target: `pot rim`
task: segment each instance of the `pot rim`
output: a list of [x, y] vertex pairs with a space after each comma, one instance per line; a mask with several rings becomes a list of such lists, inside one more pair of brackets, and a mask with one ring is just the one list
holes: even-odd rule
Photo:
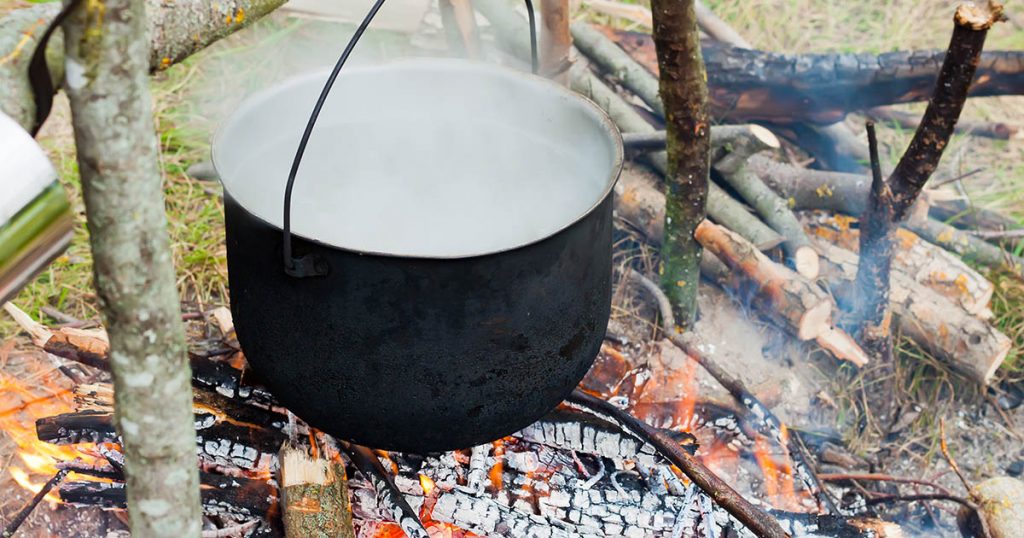
[[[467, 66], [525, 80], [530, 84], [546, 85], [552, 90], [568, 97], [577, 99], [589, 108], [603, 130], [611, 136], [615, 154], [605, 187], [594, 203], [581, 213], [553, 231], [536, 238], [506, 247], [463, 254], [447, 255], [403, 254], [360, 249], [336, 245], [308, 236], [292, 228], [291, 235], [327, 248], [358, 254], [404, 259], [441, 260], [453, 260], [483, 257], [517, 250], [539, 243], [557, 235], [589, 216], [611, 195], [620, 177], [624, 162], [624, 148], [620, 131], [606, 111], [586, 96], [539, 75], [478, 61], [448, 58], [406, 58], [370, 66], [356, 66], [345, 70], [349, 73], [378, 70], [417, 64], [463, 67]], [[262, 97], [278, 91], [281, 87], [297, 85], [309, 79], [323, 80], [330, 72], [330, 68], [296, 75], [272, 86], [254, 93], [243, 99], [221, 122], [213, 136], [211, 146], [211, 162], [223, 189], [225, 198], [229, 198], [249, 216], [277, 230], [282, 230], [282, 226], [269, 221], [253, 212], [232, 195], [221, 174], [221, 168], [218, 164], [218, 142], [222, 140], [229, 123], [228, 119], [254, 106]]]

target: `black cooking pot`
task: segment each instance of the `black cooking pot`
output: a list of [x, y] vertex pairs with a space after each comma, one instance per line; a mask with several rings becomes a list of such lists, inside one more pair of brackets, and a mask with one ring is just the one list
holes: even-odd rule
[[334, 435], [377, 448], [421, 452], [468, 447], [508, 435], [542, 417], [566, 397], [589, 369], [598, 351], [610, 314], [612, 191], [623, 161], [620, 135], [601, 108], [543, 77], [461, 60], [414, 60], [346, 71], [321, 110], [290, 196], [290, 217], [282, 219], [282, 197], [295, 149], [326, 73], [303, 76], [248, 99], [228, 121], [214, 141], [214, 162], [224, 184], [231, 305], [239, 341], [253, 370], [284, 405], [312, 425]]

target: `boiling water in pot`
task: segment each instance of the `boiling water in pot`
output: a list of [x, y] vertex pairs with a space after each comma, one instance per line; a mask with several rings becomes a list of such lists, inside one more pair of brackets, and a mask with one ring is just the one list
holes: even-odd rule
[[[343, 73], [315, 128], [297, 177], [293, 203], [293, 230], [299, 235], [335, 246], [362, 251], [408, 256], [459, 257], [505, 250], [545, 238], [574, 221], [603, 197], [615, 153], [606, 140], [593, 137], [594, 129], [578, 129], [583, 121], [594, 121], [570, 100], [539, 99], [520, 85], [511, 91], [485, 66], [473, 67], [493, 76], [474, 76], [473, 71], [438, 76], [425, 65], [410, 63]], [[266, 120], [229, 126], [225, 134], [246, 139], [246, 149], [218, 150], [218, 167], [227, 170], [225, 184], [232, 196], [260, 218], [279, 226], [283, 188], [305, 118], [323, 76], [301, 80], [289, 90], [255, 100]]]

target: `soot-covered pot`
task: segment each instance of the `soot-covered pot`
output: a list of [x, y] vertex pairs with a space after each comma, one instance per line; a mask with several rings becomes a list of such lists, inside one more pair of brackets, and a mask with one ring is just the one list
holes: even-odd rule
[[250, 365], [281, 402], [313, 426], [337, 436], [377, 448], [423, 452], [468, 447], [511, 434], [552, 410], [584, 376], [597, 354], [610, 315], [612, 190], [622, 164], [621, 138], [608, 117], [593, 103], [546, 79], [498, 67], [457, 60], [413, 60], [345, 71], [324, 105], [305, 152], [291, 199], [290, 248], [315, 276], [299, 278], [286, 273], [282, 261], [283, 195], [288, 172], [308, 115], [326, 75], [322, 72], [297, 78], [248, 99], [227, 122], [214, 141], [214, 163], [224, 184], [230, 296], [238, 337]]

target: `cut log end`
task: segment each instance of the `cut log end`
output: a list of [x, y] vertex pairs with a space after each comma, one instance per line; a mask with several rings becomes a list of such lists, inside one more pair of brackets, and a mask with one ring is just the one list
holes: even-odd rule
[[816, 279], [820, 272], [820, 262], [819, 255], [812, 246], [801, 246], [794, 252], [793, 259], [794, 267], [799, 274], [809, 279]]
[[304, 450], [289, 448], [283, 448], [280, 454], [281, 486], [285, 488], [292, 486], [309, 484], [316, 485], [327, 485], [331, 480], [328, 462], [321, 459], [315, 460], [307, 456]]
[[816, 338], [831, 329], [832, 304], [828, 302], [823, 301], [806, 310], [800, 320], [797, 335], [799, 339], [804, 341]]
[[824, 349], [828, 351], [837, 359], [844, 360], [853, 364], [858, 367], [862, 367], [868, 364], [869, 358], [867, 354], [854, 340], [849, 334], [842, 330], [835, 327], [830, 327], [816, 337], [816, 342]]
[[751, 135], [759, 141], [767, 149], [781, 149], [781, 143], [777, 136], [768, 129], [760, 125], [754, 124], [750, 124], [749, 128]]
[[1004, 12], [1004, 7], [1000, 2], [993, 0], [974, 2], [968, 1], [958, 6], [954, 19], [955, 23], [959, 26], [966, 27], [976, 31], [989, 30], [995, 23], [1006, 19]]
[[996, 372], [1003, 363], [1012, 347], [1012, 343], [1008, 337], [1000, 333], [993, 331], [996, 336], [998, 343], [996, 344], [998, 347], [994, 354], [991, 355], [991, 361], [987, 366], [982, 373], [981, 380], [984, 386], [988, 386], [994, 378]]

